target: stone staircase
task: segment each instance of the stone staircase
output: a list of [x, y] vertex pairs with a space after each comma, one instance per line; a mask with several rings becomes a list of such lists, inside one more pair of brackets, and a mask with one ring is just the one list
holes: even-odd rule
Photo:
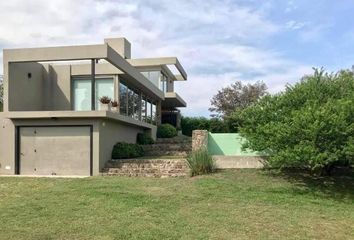
[[122, 159], [112, 160], [107, 163], [102, 175], [111, 176], [147, 177], [165, 178], [168, 177], [181, 177], [189, 175], [189, 168], [185, 158], [192, 150], [192, 140], [190, 137], [182, 136], [168, 139], [157, 139], [156, 143], [151, 145], [143, 145], [144, 152], [145, 157], [133, 159]]
[[175, 156], [186, 157], [192, 150], [192, 140], [190, 137], [182, 136], [178, 136], [178, 137], [167, 139], [157, 139], [155, 143], [156, 144], [148, 145], [143, 145], [144, 153], [145, 151], [145, 156]]

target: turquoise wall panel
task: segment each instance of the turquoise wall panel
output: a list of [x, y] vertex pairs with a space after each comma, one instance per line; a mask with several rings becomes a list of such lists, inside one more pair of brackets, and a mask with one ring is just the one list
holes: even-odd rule
[[208, 140], [208, 150], [211, 155], [217, 155], [238, 156], [257, 156], [262, 155], [257, 152], [250, 150], [242, 151], [242, 144], [244, 143], [245, 139], [240, 136], [239, 134], [235, 133], [209, 133]]

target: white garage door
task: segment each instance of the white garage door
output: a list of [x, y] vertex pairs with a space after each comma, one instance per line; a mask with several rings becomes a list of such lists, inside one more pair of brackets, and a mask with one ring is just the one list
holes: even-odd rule
[[66, 126], [54, 127], [20, 127], [19, 132], [19, 173], [22, 175], [74, 175], [89, 176], [91, 172], [91, 129], [89, 126], [85, 127], [79, 126]]

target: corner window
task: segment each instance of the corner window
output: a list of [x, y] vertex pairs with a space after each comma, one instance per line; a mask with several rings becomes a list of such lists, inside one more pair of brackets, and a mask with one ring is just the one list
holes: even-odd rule
[[143, 75], [148, 79], [158, 88], [162, 91], [165, 92], [167, 91], [167, 79], [165, 75], [164, 75], [159, 71], [148, 71], [146, 72], [141, 72], [142, 74]]

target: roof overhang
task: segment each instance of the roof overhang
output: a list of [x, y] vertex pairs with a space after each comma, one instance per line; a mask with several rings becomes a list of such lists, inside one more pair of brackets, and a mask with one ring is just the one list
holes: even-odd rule
[[166, 100], [162, 101], [162, 108], [168, 108], [185, 107], [188, 105], [186, 103], [177, 93], [173, 92], [169, 92], [165, 93], [165, 99]]
[[14, 49], [4, 49], [4, 63], [19, 62], [44, 62], [67, 61], [73, 61], [97, 59], [103, 59], [107, 61], [124, 73], [129, 79], [133, 85], [150, 95], [154, 98], [162, 100], [164, 99], [164, 93], [160, 90], [137, 70], [125, 59], [107, 44], [101, 44], [97, 45], [71, 46], [38, 48]]
[[132, 117], [125, 116], [115, 112], [107, 111], [10, 111], [12, 112], [1, 113], [2, 116], [13, 120], [38, 119], [81, 119], [85, 120], [90, 119], [108, 119], [121, 122], [125, 124], [139, 126], [148, 129], [154, 128], [155, 126], [151, 124], [131, 118]]
[[175, 75], [174, 80], [179, 80], [183, 81], [187, 80], [187, 74], [177, 58], [175, 57], [163, 57], [159, 58], [151, 58], [131, 59], [126, 60], [132, 65], [135, 67], [150, 67], [161, 66], [174, 65], [180, 74], [181, 75]]

